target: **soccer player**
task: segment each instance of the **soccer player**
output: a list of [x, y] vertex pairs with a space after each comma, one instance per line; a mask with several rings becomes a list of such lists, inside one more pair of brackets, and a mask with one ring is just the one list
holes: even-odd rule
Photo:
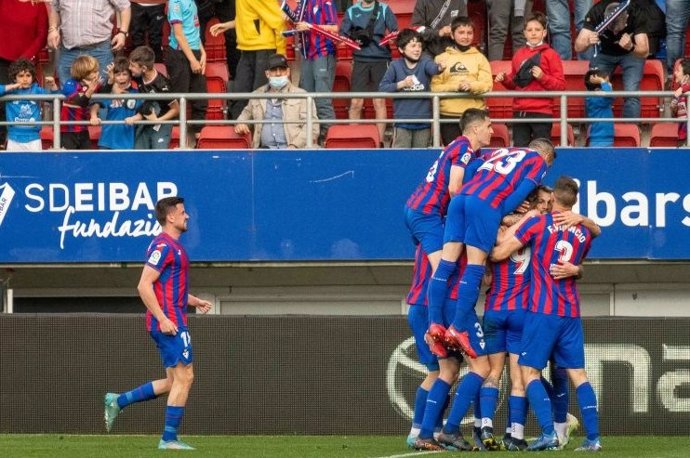
[[166, 372], [166, 378], [149, 382], [123, 394], [109, 393], [105, 394], [105, 428], [110, 431], [119, 412], [130, 404], [150, 400], [168, 392], [164, 431], [158, 449], [194, 449], [178, 439], [177, 432], [183, 416], [187, 399], [193, 380], [193, 355], [189, 331], [187, 325], [187, 306], [196, 307], [199, 312], [206, 313], [213, 307], [211, 303], [194, 296], [188, 292], [188, 275], [189, 261], [185, 250], [179, 241], [181, 234], [187, 231], [189, 216], [185, 210], [183, 197], [166, 197], [156, 203], [156, 217], [163, 231], [153, 239], [147, 250], [147, 259], [137, 288], [146, 308], [146, 326], [160, 353]]
[[507, 258], [516, 250], [528, 244], [533, 254], [530, 263], [532, 271], [532, 281], [530, 287], [531, 303], [525, 317], [519, 361], [528, 399], [536, 415], [542, 431], [541, 437], [529, 446], [527, 450], [545, 450], [558, 448], [559, 444], [554, 428], [551, 404], [540, 378], [540, 372], [546, 365], [552, 354], [558, 367], [565, 368], [576, 390], [579, 405], [587, 436], [582, 446], [576, 449], [582, 451], [601, 451], [596, 395], [587, 378], [584, 357], [584, 342], [577, 285], [574, 278], [557, 278], [552, 275], [553, 266], [568, 262], [579, 265], [587, 254], [594, 235], [582, 224], [570, 226], [554, 222], [554, 214], [571, 210], [577, 199], [579, 189], [577, 184], [572, 178], [561, 176], [554, 187], [554, 204], [552, 213], [529, 219], [519, 227], [514, 236], [501, 241], [492, 251], [492, 260], [499, 261]]
[[478, 157], [480, 147], [489, 146], [492, 133], [491, 122], [487, 110], [469, 109], [463, 113], [460, 123], [463, 134], [445, 148], [429, 170], [424, 181], [416, 189], [407, 202], [405, 208], [406, 223], [416, 243], [420, 243], [424, 251], [428, 256], [433, 270], [436, 270], [441, 258], [441, 251], [443, 247], [444, 219], [451, 198], [460, 192], [466, 168], [472, 159]]
[[[467, 251], [468, 264], [462, 276], [455, 319], [448, 329], [432, 318], [430, 323], [429, 334], [434, 341], [444, 342], [449, 347], [456, 347], [474, 359], [477, 355], [476, 349], [471, 348], [469, 332], [465, 326], [466, 316], [473, 310], [479, 295], [479, 289], [484, 273], [487, 256], [494, 244], [502, 217], [516, 209], [540, 182], [555, 158], [555, 151], [552, 143], [546, 139], [534, 139], [527, 148], [508, 148], [496, 150], [478, 169], [472, 180], [465, 184], [460, 193], [449, 205], [444, 235], [444, 242], [439, 265], [431, 279], [429, 289], [429, 306], [431, 310], [446, 297], [447, 281], [456, 270], [456, 262], [462, 252]], [[481, 328], [472, 330], [472, 334], [484, 334]]]

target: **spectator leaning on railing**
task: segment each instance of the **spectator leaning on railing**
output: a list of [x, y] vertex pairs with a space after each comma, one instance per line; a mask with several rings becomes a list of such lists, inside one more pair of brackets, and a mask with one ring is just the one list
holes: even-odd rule
[[[57, 66], [58, 77], [62, 86], [70, 77], [70, 71], [72, 64], [76, 58], [82, 55], [90, 55], [98, 60], [102, 79], [107, 78], [106, 71], [107, 65], [113, 61], [113, 53], [123, 49], [129, 32], [131, 13], [129, 0], [91, 0], [87, 2], [79, 0], [53, 0], [49, 12], [48, 46], [59, 50], [59, 56]], [[117, 32], [113, 35], [113, 24], [110, 17], [114, 14], [117, 19]]]
[[435, 57], [435, 62], [444, 67], [444, 71], [432, 78], [431, 87], [433, 92], [457, 92], [469, 94], [473, 97], [452, 98], [442, 99], [440, 103], [440, 109], [441, 119], [451, 119], [455, 122], [441, 124], [441, 134], [444, 145], [448, 145], [461, 134], [459, 120], [466, 109], [473, 108], [486, 109], [486, 103], [482, 95], [492, 89], [493, 85], [491, 69], [489, 62], [484, 55], [471, 45], [474, 37], [474, 27], [472, 21], [466, 17], [459, 17], [454, 19], [451, 25], [451, 30], [455, 45], [447, 48], [445, 52]]

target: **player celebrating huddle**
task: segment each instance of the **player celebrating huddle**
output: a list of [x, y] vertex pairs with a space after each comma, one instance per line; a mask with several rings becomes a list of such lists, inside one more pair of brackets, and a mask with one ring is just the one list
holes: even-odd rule
[[552, 276], [553, 266], [566, 262], [580, 264], [588, 253], [593, 235], [583, 224], [569, 226], [554, 222], [554, 214], [571, 210], [576, 201], [579, 189], [576, 182], [568, 177], [560, 177], [554, 189], [554, 205], [552, 213], [529, 219], [519, 227], [514, 237], [508, 237], [492, 250], [492, 260], [500, 261], [529, 243], [533, 255], [530, 262], [532, 273], [532, 282], [530, 286], [531, 304], [525, 317], [519, 362], [529, 401], [534, 410], [542, 430], [542, 436], [529, 446], [527, 450], [546, 450], [558, 448], [559, 444], [554, 428], [551, 404], [540, 378], [540, 373], [553, 353], [556, 364], [566, 370], [575, 387], [587, 436], [582, 446], [576, 450], [587, 451], [598, 451], [602, 449], [600, 442], [596, 395], [587, 378], [584, 357], [584, 339], [580, 315], [579, 296], [575, 279]]

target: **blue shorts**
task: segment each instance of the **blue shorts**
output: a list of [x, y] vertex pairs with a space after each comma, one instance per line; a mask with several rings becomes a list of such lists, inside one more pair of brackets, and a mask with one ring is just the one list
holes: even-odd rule
[[483, 318], [483, 326], [486, 342], [487, 354], [503, 353], [507, 351], [512, 354], [520, 354], [523, 327], [526, 311], [522, 309], [508, 311], [497, 311], [491, 310], [485, 311]]
[[193, 362], [193, 355], [190, 335], [187, 328], [180, 327], [175, 335], [169, 335], [153, 329], [150, 334], [155, 342], [161, 356], [161, 359], [165, 368], [170, 368], [175, 367], [180, 363], [187, 366]]
[[549, 360], [552, 356], [555, 363], [559, 368], [574, 369], [584, 368], [585, 359], [584, 352], [584, 340], [581, 318], [563, 317], [527, 311], [525, 315], [522, 342], [522, 349], [519, 359], [519, 364], [541, 370], [546, 367]]
[[[462, 329], [466, 329], [468, 332], [470, 343], [475, 352], [480, 356], [488, 354], [486, 348], [486, 344], [484, 336], [484, 332], [474, 309], [469, 313], [467, 313], [461, 327]], [[457, 300], [453, 299], [447, 298], [443, 310], [444, 326], [449, 327], [453, 322], [456, 316]]]
[[467, 245], [481, 249], [486, 253], [490, 252], [495, 243], [501, 220], [501, 210], [490, 207], [487, 202], [473, 196], [458, 195], [452, 199], [449, 205], [446, 221], [443, 242], [461, 242]]
[[408, 312], [408, 324], [413, 334], [420, 363], [427, 367], [430, 372], [439, 370], [439, 366], [437, 356], [433, 355], [424, 339], [425, 334], [429, 327], [428, 310], [426, 306], [420, 305], [411, 305]]
[[427, 254], [442, 250], [443, 246], [444, 223], [441, 214], [425, 214], [406, 207], [405, 208], [405, 222], [416, 243], [420, 243], [425, 253]]

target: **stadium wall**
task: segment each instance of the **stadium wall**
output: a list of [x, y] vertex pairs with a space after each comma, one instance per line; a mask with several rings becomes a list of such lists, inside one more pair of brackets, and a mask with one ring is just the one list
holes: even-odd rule
[[[182, 428], [184, 434], [406, 434], [415, 390], [423, 376], [423, 368], [415, 362], [414, 348], [404, 317], [334, 317], [274, 316], [268, 317], [190, 316], [190, 327], [193, 339], [196, 376]], [[0, 373], [0, 433], [104, 433], [102, 401], [105, 391], [123, 391], [164, 374], [155, 347], [146, 333], [141, 315], [55, 314], [0, 315], [0, 352], [3, 369]], [[682, 435], [690, 429], [690, 319], [585, 318], [587, 368], [599, 399], [603, 435], [626, 434]], [[164, 399], [159, 399], [130, 407], [119, 416], [113, 433], [126, 434], [159, 433], [163, 422]], [[503, 394], [495, 423], [502, 426], [505, 415], [505, 399]], [[575, 396], [571, 391], [571, 412], [577, 412]]]

